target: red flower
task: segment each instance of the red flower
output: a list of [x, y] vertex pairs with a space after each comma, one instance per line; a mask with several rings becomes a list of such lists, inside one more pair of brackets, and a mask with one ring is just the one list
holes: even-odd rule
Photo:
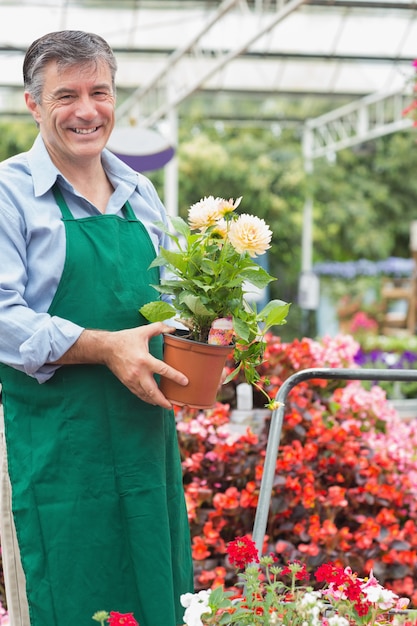
[[287, 566], [282, 569], [281, 575], [286, 575], [290, 576], [294, 575], [295, 579], [300, 581], [309, 579], [309, 575], [305, 564], [298, 561], [292, 561], [294, 562], [289, 562]]
[[111, 610], [109, 621], [108, 619], [109, 626], [139, 626], [138, 622], [134, 619], [133, 613], [124, 614], [112, 611]]
[[355, 609], [360, 617], [366, 616], [368, 613], [371, 606], [370, 602], [362, 601], [358, 600], [354, 605]]
[[243, 536], [232, 541], [227, 545], [227, 550], [230, 562], [238, 568], [243, 568], [247, 565], [253, 562], [259, 562], [258, 554], [255, 543], [247, 536]]
[[336, 585], [341, 584], [344, 577], [343, 574], [343, 569], [335, 566], [333, 563], [325, 563], [318, 567], [315, 573], [315, 576], [318, 582], [335, 583]]

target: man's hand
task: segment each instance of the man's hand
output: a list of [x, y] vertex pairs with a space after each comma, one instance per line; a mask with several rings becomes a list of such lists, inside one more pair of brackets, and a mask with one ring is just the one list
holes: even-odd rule
[[154, 378], [154, 374], [159, 374], [171, 379], [182, 386], [188, 384], [188, 380], [185, 375], [149, 354], [149, 340], [153, 337], [166, 332], [172, 332], [172, 327], [159, 322], [135, 328], [111, 332], [94, 330], [84, 330], [77, 341], [56, 363], [63, 365], [78, 364], [105, 364], [121, 382], [134, 394], [146, 402], [166, 408], [172, 408], [171, 404], [160, 391]]

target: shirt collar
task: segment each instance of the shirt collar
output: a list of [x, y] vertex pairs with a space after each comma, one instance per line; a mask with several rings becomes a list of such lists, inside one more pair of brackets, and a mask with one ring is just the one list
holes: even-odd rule
[[[40, 133], [28, 153], [28, 158], [33, 181], [35, 197], [41, 196], [50, 190], [56, 181], [58, 176], [63, 176], [52, 161]], [[138, 176], [136, 172], [124, 163], [107, 149], [102, 152], [102, 160], [103, 166], [113, 184], [122, 181], [128, 185], [132, 190], [138, 186]]]
[[41, 196], [51, 189], [57, 178], [59, 172], [51, 160], [40, 133], [28, 153], [28, 159], [34, 187], [34, 193], [35, 197]]

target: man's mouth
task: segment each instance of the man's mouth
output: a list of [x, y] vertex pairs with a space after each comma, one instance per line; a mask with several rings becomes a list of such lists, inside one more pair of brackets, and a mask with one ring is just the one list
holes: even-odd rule
[[84, 135], [93, 133], [97, 131], [98, 127], [93, 127], [95, 128], [87, 128], [89, 129], [83, 128], [85, 129], [79, 128], [74, 128], [71, 130], [77, 134], [84, 134]]

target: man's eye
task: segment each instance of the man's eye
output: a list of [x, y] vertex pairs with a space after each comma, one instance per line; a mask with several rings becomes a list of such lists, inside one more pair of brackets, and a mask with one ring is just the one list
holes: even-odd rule
[[60, 101], [69, 101], [75, 98], [74, 97], [74, 96], [70, 94], [64, 94], [66, 95], [61, 95], [59, 98]]

